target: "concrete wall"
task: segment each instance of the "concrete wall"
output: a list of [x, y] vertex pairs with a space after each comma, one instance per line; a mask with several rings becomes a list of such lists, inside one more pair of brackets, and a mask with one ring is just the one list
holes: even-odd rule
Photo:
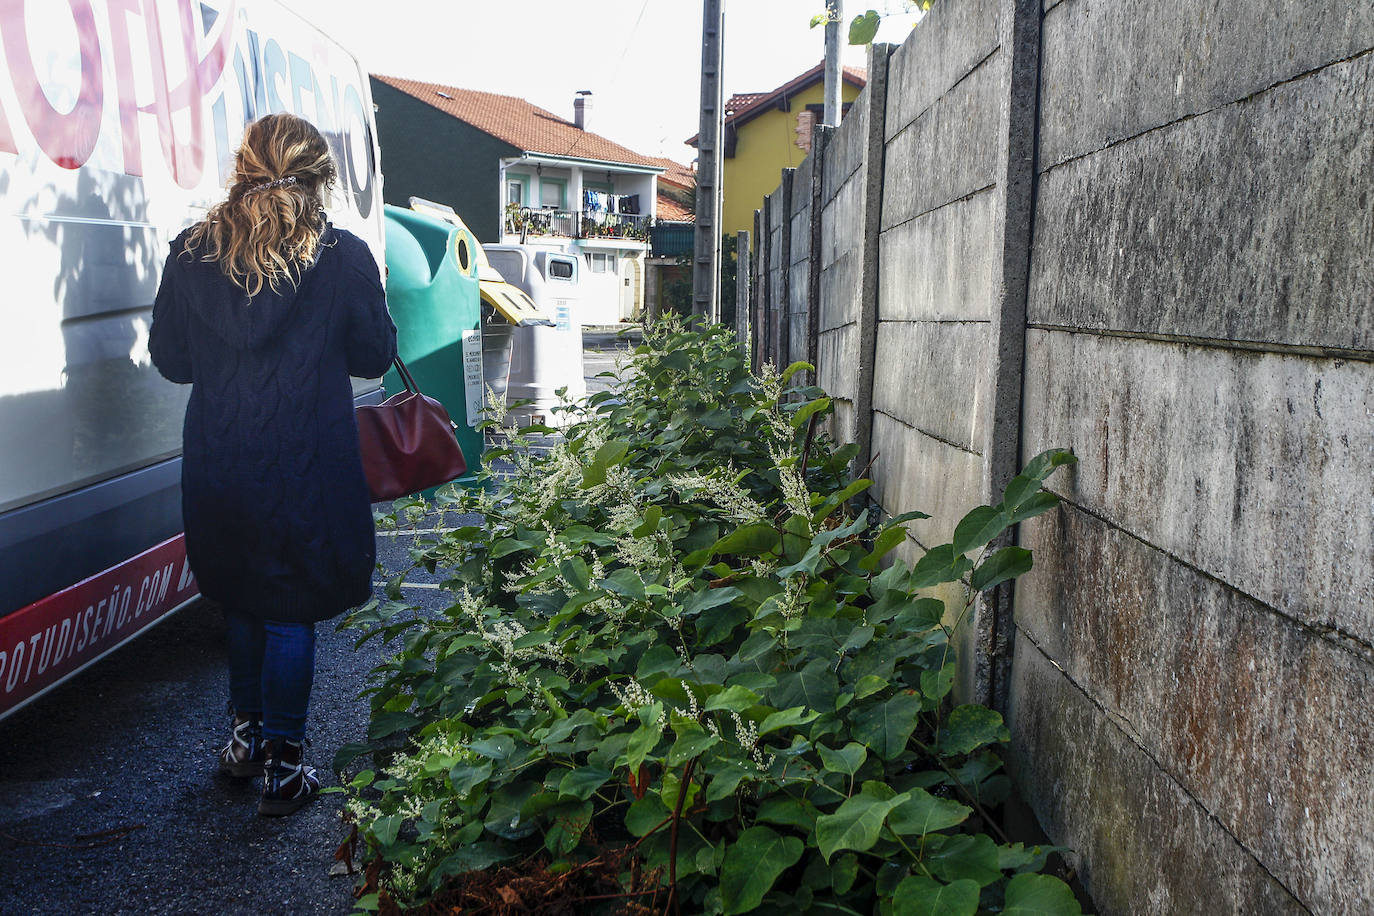
[[[1102, 913], [1374, 912], [1374, 729], [1367, 712], [1374, 700], [1374, 112], [1374, 5], [1337, 0], [1292, 4], [1119, 0], [941, 0], [900, 49], [875, 55], [887, 67], [816, 155], [820, 207], [799, 202], [794, 172], [790, 221], [773, 220], [770, 252], [791, 248], [788, 290], [779, 275], [758, 294], [770, 310], [787, 294], [792, 324], [816, 328], [817, 379], [837, 398], [832, 433], [860, 443], [884, 511], [926, 510], [912, 553], [945, 540], [968, 507], [996, 499], [1014, 468], [1046, 447], [1073, 447], [1081, 462], [1051, 481], [1064, 504], [1016, 534], [1036, 555], [1034, 571], [976, 608], [965, 634], [961, 694], [1002, 708], [1014, 733], [1009, 763], [1022, 793], [1053, 840], [1075, 848], [1081, 874]], [[759, 338], [764, 357], [796, 360], [796, 334], [787, 353], [775, 338]]]

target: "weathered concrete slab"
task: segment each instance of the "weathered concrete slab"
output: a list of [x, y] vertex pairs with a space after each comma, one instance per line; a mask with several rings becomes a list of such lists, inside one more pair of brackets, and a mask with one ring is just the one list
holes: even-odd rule
[[863, 168], [865, 148], [867, 141], [869, 109], [869, 90], [865, 86], [844, 117], [827, 145], [822, 177], [822, 201], [828, 204], [843, 184], [853, 179], [854, 175]]
[[[985, 427], [991, 369], [989, 351], [991, 326], [985, 322], [901, 322], [881, 321], [878, 328], [873, 401], [874, 407], [905, 424], [970, 451], [984, 453], [982, 434]], [[932, 484], [935, 478], [915, 478]]]
[[[790, 221], [790, 229], [792, 233], [791, 262], [793, 266], [807, 260], [809, 256], [810, 234], [810, 207], [805, 207], [795, 212]], [[798, 197], [809, 201], [809, 185], [796, 185], [797, 188], [804, 188], [805, 192], [794, 194], [794, 202]]]
[[801, 162], [795, 167], [793, 182], [794, 192], [791, 199], [791, 215], [796, 216], [805, 210], [809, 209], [811, 199], [810, 190], [814, 157], [808, 155], [802, 158]]
[[822, 265], [826, 268], [845, 252], [858, 250], [862, 244], [862, 234], [865, 217], [864, 202], [864, 171], [860, 170], [854, 177], [841, 188], [833, 201], [825, 205], [822, 210]]
[[1374, 645], [1374, 521], [1370, 484], [1374, 473], [1374, 364], [1031, 330], [1027, 342], [1023, 453], [1030, 455], [1050, 447], [1073, 447], [1080, 464], [1054, 481], [1054, 489], [1154, 545], [1311, 626], [1336, 630], [1367, 647]]
[[842, 397], [852, 401], [856, 393], [858, 370], [858, 339], [857, 324], [851, 323], [834, 329], [822, 330], [818, 337], [818, 383], [833, 399]]
[[[789, 349], [789, 361], [807, 360], [809, 331], [808, 297], [809, 263], [806, 259], [799, 261], [794, 260], [789, 279], [789, 300], [788, 307], [790, 314], [788, 326], [790, 338]], [[804, 252], [809, 238], [809, 232], [799, 238], [794, 238], [793, 251], [800, 247]]]
[[1300, 3], [1256, 3], [1249, 0], [1220, 0], [1203, 6], [1192, 0], [1075, 0], [1059, 4], [1045, 16], [1042, 61], [1042, 121], [1040, 147], [1042, 168], [1102, 147], [1111, 142], [1241, 99], [1281, 82], [1374, 47], [1374, 17], [1366, 0], [1306, 0]]
[[990, 319], [997, 308], [1002, 251], [999, 219], [1002, 210], [1000, 189], [995, 186], [964, 200], [936, 209], [884, 232], [880, 237], [879, 286], [880, 317], [885, 320], [921, 320]]
[[[1095, 911], [1103, 916], [1258, 916], [1284, 916], [1309, 913], [1262, 867], [1216, 821], [1078, 689], [1023, 635], [1016, 643], [1011, 711], [1008, 723], [1013, 735], [1007, 762], [1023, 794], [1054, 841], [1073, 848], [1081, 876], [1093, 895]], [[1246, 793], [1245, 786], [1231, 786], [1233, 792]]]
[[892, 55], [889, 70], [889, 90], [885, 129], [886, 137], [890, 139], [930, 108], [998, 48], [1002, 26], [1001, 17], [1009, 13], [1007, 0], [962, 0], [958, 3], [938, 4], [914, 27], [910, 36]]
[[873, 418], [873, 467], [869, 475], [874, 481], [871, 493], [880, 506], [894, 515], [911, 510], [925, 511], [932, 518], [911, 523], [908, 527], [922, 545], [931, 546], [950, 541], [957, 523], [969, 510], [982, 502], [982, 476], [981, 457], [920, 433], [883, 412], [875, 410]]
[[1028, 320], [1041, 323], [1226, 339], [1374, 350], [1374, 153], [1374, 54], [1272, 89], [1246, 102], [1226, 107], [1053, 169], [1040, 178]]
[[821, 278], [821, 302], [818, 326], [823, 330], [837, 327], [857, 321], [859, 312], [860, 276], [862, 253], [852, 250], [823, 270]]
[[997, 183], [1002, 162], [998, 152], [1005, 132], [1002, 111], [1005, 102], [1008, 56], [998, 54], [987, 60], [906, 127], [893, 135], [887, 144], [882, 203], [882, 226], [884, 230], [928, 211]]
[[1067, 506], [1024, 526], [1023, 543], [1034, 552], [1036, 568], [1017, 584], [1017, 623], [1083, 689], [1096, 698], [1134, 741], [1308, 906], [1318, 912], [1374, 912], [1374, 878], [1362, 849], [1348, 841], [1374, 823], [1374, 793], [1367, 778], [1374, 773], [1374, 724], [1364, 712], [1374, 706], [1374, 655], [1363, 658], [1092, 516]]
[[828, 420], [826, 429], [834, 441], [840, 444], [847, 444], [855, 441], [855, 419], [853, 401], [849, 399], [834, 397], [832, 401], [834, 412]]

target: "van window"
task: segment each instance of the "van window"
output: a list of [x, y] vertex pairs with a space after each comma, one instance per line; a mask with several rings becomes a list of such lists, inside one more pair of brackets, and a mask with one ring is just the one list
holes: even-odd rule
[[554, 278], [567, 279], [572, 279], [574, 270], [572, 262], [564, 260], [550, 259], [548, 266], [549, 276]]

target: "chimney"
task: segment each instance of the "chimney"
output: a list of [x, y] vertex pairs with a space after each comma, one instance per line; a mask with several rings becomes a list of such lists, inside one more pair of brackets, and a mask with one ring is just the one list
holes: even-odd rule
[[577, 91], [574, 103], [574, 122], [577, 128], [587, 131], [587, 117], [592, 107], [592, 92], [588, 90]]

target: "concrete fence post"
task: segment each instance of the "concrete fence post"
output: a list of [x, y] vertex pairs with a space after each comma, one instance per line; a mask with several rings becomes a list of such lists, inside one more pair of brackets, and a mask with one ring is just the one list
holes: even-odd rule
[[759, 330], [762, 324], [761, 304], [762, 300], [762, 290], [765, 280], [763, 269], [762, 251], [766, 244], [766, 237], [762, 231], [762, 213], [757, 208], [753, 214], [753, 239], [754, 249], [751, 254], [752, 276], [750, 295], [750, 316], [748, 344], [751, 367], [756, 368], [760, 363]]
[[819, 376], [819, 333], [823, 262], [822, 253], [822, 221], [824, 176], [829, 144], [835, 130], [834, 126], [818, 125], [813, 128], [810, 154], [812, 165], [810, 189], [810, 232], [808, 262], [807, 317], [807, 346], [805, 360], [815, 368], [809, 373], [810, 383], [815, 384]]
[[[1041, 0], [1013, 0], [1009, 39], [1002, 42], [1011, 54], [1006, 127], [1007, 147], [999, 178], [1005, 189], [1005, 217], [1001, 258], [1001, 296], [993, 315], [996, 366], [985, 441], [984, 486], [989, 501], [995, 503], [1028, 456], [1021, 456], [1021, 439], [1027, 310], [1037, 170]], [[1013, 581], [1009, 581], [984, 598], [976, 618], [979, 657], [988, 659], [987, 682], [978, 700], [1007, 715], [1014, 644]], [[993, 547], [1011, 544], [1015, 534], [1008, 532]]]
[[884, 174], [885, 131], [890, 45], [878, 44], [869, 47], [866, 91], [867, 97], [867, 132], [864, 149], [864, 223], [862, 229], [859, 292], [857, 385], [854, 404], [856, 443], [859, 447], [854, 466], [855, 474], [867, 474], [872, 461], [873, 403], [877, 330], [879, 314], [879, 243]]
[[759, 238], [758, 305], [758, 322], [755, 330], [756, 350], [755, 368], [761, 367], [763, 363], [769, 361], [774, 355], [770, 352], [772, 316], [772, 290], [771, 277], [772, 263], [771, 248], [773, 231], [771, 214], [773, 194], [764, 197], [761, 213], [761, 230]]
[[750, 233], [746, 230], [742, 230], [737, 233], [736, 259], [737, 267], [735, 298], [735, 329], [738, 342], [747, 348], [750, 340], [751, 270]]
[[790, 349], [791, 317], [790, 302], [792, 251], [793, 245], [791, 216], [796, 168], [784, 168], [781, 174], [781, 209], [780, 224], [781, 238], [779, 261], [780, 278], [778, 302], [772, 304], [778, 312], [778, 320], [773, 324], [777, 339], [774, 352], [778, 370], [784, 369], [793, 361]]

